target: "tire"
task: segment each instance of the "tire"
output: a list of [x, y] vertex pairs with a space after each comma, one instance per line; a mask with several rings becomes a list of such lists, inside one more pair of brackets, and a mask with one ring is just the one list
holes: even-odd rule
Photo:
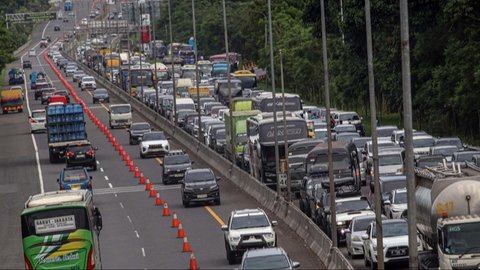
[[184, 200], [182, 197], [182, 203], [185, 208], [188, 208], [189, 206], [189, 202]]
[[167, 183], [165, 175], [162, 175], [162, 184], [167, 185]]
[[23, 112], [23, 109], [18, 109], [18, 112], [21, 113]]
[[236, 258], [234, 254], [230, 249], [229, 243], [225, 242], [226, 252], [226, 256], [229, 264], [232, 265], [236, 263]]
[[147, 158], [146, 157], [144, 154], [140, 153], [140, 157], [143, 159]]
[[214, 203], [216, 204], [214, 205], [220, 205], [221, 204], [221, 200], [220, 197], [216, 199], [215, 199]]
[[133, 140], [130, 136], [129, 140], [129, 144], [131, 145], [135, 144], [133, 142]]
[[364, 263], [366, 267], [370, 266], [370, 262], [369, 259], [367, 259], [368, 254], [367, 253], [365, 249], [364, 250]]
[[95, 171], [97, 171], [97, 164], [96, 161], [92, 167], [92, 170]]

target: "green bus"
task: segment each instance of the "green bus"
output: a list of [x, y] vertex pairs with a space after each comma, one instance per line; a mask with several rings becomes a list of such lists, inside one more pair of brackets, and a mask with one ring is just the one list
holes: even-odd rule
[[26, 269], [101, 269], [99, 234], [102, 227], [102, 217], [98, 208], [94, 206], [92, 194], [89, 190], [62, 190], [30, 196], [21, 215], [22, 237]]

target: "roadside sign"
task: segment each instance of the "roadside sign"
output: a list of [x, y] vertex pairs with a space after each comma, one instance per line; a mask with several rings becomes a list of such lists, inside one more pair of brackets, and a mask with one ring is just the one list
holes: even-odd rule
[[279, 176], [279, 183], [281, 188], [286, 188], [287, 184], [287, 174], [283, 173], [280, 173]]

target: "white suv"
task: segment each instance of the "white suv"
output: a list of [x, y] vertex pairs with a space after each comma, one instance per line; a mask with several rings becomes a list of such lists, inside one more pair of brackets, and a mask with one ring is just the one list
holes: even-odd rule
[[243, 254], [247, 249], [252, 248], [275, 247], [277, 246], [276, 234], [273, 227], [277, 225], [277, 221], [272, 221], [270, 222], [265, 212], [260, 209], [245, 209], [241, 210], [236, 210], [232, 211], [227, 225], [222, 225], [222, 229], [225, 233], [225, 240], [226, 254], [229, 264], [234, 264]]
[[96, 83], [94, 77], [90, 76], [83, 76], [81, 80], [81, 90], [84, 91], [85, 89], [89, 89], [96, 90]]
[[148, 156], [164, 156], [169, 153], [170, 147], [168, 140], [165, 136], [164, 131], [154, 131], [143, 134], [142, 140], [140, 144], [140, 154], [141, 158], [145, 158]]

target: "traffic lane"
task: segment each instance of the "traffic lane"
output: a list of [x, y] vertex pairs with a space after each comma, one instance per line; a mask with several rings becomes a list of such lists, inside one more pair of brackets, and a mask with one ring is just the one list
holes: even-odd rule
[[[288, 226], [279, 220], [280, 225], [277, 229], [279, 244], [287, 249], [293, 258], [299, 261], [306, 268], [317, 268], [321, 263], [318, 259], [304, 243], [298, 239], [294, 232], [290, 230]], [[232, 210], [246, 208], [254, 208], [259, 207], [254, 200], [233, 184], [227, 181], [220, 181], [219, 184], [221, 189], [222, 205], [213, 207], [222, 221], [227, 220]], [[220, 241], [215, 243], [217, 243], [216, 248], [221, 255], [219, 258], [218, 253], [213, 257], [210, 257], [211, 262], [216, 260], [225, 263], [224, 257], [225, 251], [223, 239], [223, 233], [220, 229], [220, 223], [212, 216], [210, 217], [214, 225], [210, 226], [205, 230], [198, 228], [201, 223], [198, 222], [198, 218], [190, 213], [186, 213], [187, 218], [192, 217], [191, 221], [185, 220], [187, 224], [195, 224], [195, 230], [200, 232], [213, 231]], [[184, 208], [181, 204], [181, 197], [179, 191], [167, 191], [160, 192], [165, 195], [172, 209], [178, 209], [178, 213], [183, 215]], [[147, 162], [156, 159], [145, 159], [136, 161], [140, 168], [145, 172], [151, 171], [153, 173], [161, 170], [160, 166], [154, 162], [152, 167], [152, 162]], [[124, 129], [116, 129], [112, 131], [116, 136], [119, 142], [128, 143], [128, 136]], [[191, 154], [192, 157], [195, 162], [194, 167], [198, 168], [203, 167], [208, 167], [206, 164]], [[123, 145], [128, 152], [133, 147], [134, 153], [138, 151], [138, 146]], [[106, 112], [103, 112], [103, 116], [99, 115], [103, 123], [107, 124], [108, 118]], [[175, 142], [171, 140], [172, 149], [179, 149], [182, 147]], [[134, 121], [145, 121], [138, 114], [134, 113]], [[121, 102], [113, 96], [111, 96], [111, 103]], [[221, 264], [213, 264], [212, 267], [228, 267]], [[201, 216], [205, 215], [206, 211], [198, 211]], [[268, 213], [271, 219], [276, 219], [272, 213]], [[102, 114], [102, 109], [94, 111]], [[161, 176], [157, 176], [154, 181], [156, 182]], [[195, 239], [191, 239], [192, 243], [195, 244]], [[199, 241], [200, 245], [205, 243]], [[214, 254], [212, 251], [207, 254]], [[132, 183], [137, 183], [133, 179]], [[197, 257], [201, 259], [202, 255]]]

